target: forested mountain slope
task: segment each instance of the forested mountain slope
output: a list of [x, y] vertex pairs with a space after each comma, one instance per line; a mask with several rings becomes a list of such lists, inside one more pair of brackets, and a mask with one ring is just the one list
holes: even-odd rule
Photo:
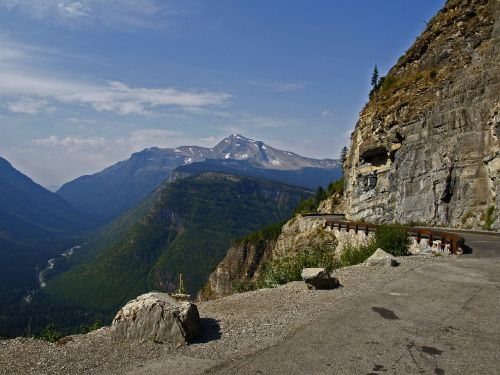
[[[49, 281], [47, 290], [53, 297], [86, 307], [107, 309], [111, 312], [127, 301], [148, 290], [174, 291], [177, 287], [179, 274], [183, 273], [187, 290], [194, 294], [203, 286], [209, 274], [224, 256], [227, 249], [234, 240], [271, 223], [289, 218], [301, 198], [311, 195], [306, 190], [261, 179], [208, 172], [194, 177], [179, 179], [164, 185], [153, 195], [154, 203], [150, 211], [120, 236], [115, 236], [108, 231], [102, 240], [108, 243], [94, 257]], [[114, 230], [119, 231], [121, 225], [115, 225]]]

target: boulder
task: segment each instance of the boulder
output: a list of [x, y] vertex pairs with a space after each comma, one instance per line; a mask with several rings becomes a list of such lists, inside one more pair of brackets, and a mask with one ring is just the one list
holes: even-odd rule
[[166, 294], [157, 292], [151, 292], [140, 296], [135, 299], [130, 301], [122, 308], [117, 313], [112, 323], [111, 330], [111, 336], [113, 339], [130, 340], [150, 340], [173, 344], [174, 345], [181, 345], [193, 340], [200, 332], [201, 328], [198, 310], [196, 305], [188, 301], [178, 301]]
[[394, 267], [399, 265], [399, 263], [397, 259], [391, 255], [379, 248], [364, 262], [365, 267], [366, 266], [390, 266]]
[[331, 275], [323, 268], [304, 268], [301, 274], [302, 278], [306, 284], [309, 289], [332, 289], [337, 287], [340, 285], [339, 280]]

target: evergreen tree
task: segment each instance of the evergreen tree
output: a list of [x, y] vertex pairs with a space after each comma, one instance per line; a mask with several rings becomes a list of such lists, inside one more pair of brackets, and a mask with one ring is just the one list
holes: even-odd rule
[[376, 88], [379, 82], [379, 74], [377, 65], [375, 65], [374, 70], [372, 74], [371, 82], [371, 86], [374, 88]]
[[340, 158], [342, 165], [342, 167], [345, 162], [347, 157], [348, 148], [345, 146], [344, 146], [341, 151]]

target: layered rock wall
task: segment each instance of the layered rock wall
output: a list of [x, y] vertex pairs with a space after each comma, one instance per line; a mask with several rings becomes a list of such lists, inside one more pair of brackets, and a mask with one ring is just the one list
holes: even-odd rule
[[500, 224], [497, 213], [500, 207], [500, 149], [499, 145], [500, 111], [500, 0], [454, 0], [447, 2], [446, 6], [430, 21], [426, 30], [391, 70], [362, 112], [351, 138], [351, 143], [345, 166], [346, 189], [345, 210], [348, 219], [387, 222], [420, 223], [445, 226], [500, 229]]

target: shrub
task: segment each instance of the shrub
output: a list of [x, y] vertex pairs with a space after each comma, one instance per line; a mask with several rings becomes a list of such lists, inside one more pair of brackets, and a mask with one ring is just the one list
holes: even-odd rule
[[80, 325], [79, 333], [82, 334], [86, 334], [90, 332], [94, 331], [101, 328], [102, 327], [102, 323], [98, 318], [95, 322], [89, 325]]
[[343, 177], [335, 181], [330, 182], [326, 191], [320, 186], [317, 190], [315, 195], [307, 199], [301, 199], [298, 206], [295, 211], [295, 214], [305, 214], [317, 212], [317, 210], [321, 202], [334, 194], [342, 195], [344, 187], [344, 179]]
[[310, 197], [312, 198], [305, 199], [301, 199], [295, 211], [295, 214], [306, 214], [316, 212], [318, 207], [315, 202], [315, 197]]
[[353, 246], [352, 244], [348, 244], [344, 247], [341, 255], [340, 256], [340, 262], [343, 267], [348, 266], [354, 265], [362, 263], [372, 255], [376, 250], [378, 248], [376, 243], [373, 239], [365, 244], [357, 246]]
[[429, 72], [429, 76], [432, 80], [433, 79], [437, 77], [438, 73], [435, 69], [434, 69]]
[[283, 221], [278, 223], [274, 223], [266, 227], [248, 235], [240, 239], [236, 240], [236, 244], [254, 244], [254, 245], [263, 240], [266, 241], [272, 241], [277, 239], [282, 232], [282, 228], [286, 221]]
[[335, 181], [330, 182], [330, 183], [327, 190], [328, 195], [339, 194], [337, 195], [342, 195], [344, 190], [344, 177], [341, 178]]
[[487, 230], [491, 230], [491, 228], [495, 220], [495, 214], [494, 216], [495, 206], [490, 206], [486, 211], [484, 229]]
[[283, 257], [272, 259], [265, 267], [261, 277], [258, 283], [258, 288], [273, 287], [293, 281], [301, 280], [301, 273], [304, 268], [323, 267], [329, 272], [340, 266], [339, 261], [335, 258], [333, 250], [335, 247], [320, 246], [318, 245], [299, 253]]
[[57, 331], [56, 327], [54, 323], [50, 323], [43, 329], [38, 339], [46, 341], [53, 343], [58, 341], [59, 340], [64, 336], [61, 332]]
[[249, 282], [244, 282], [238, 281], [233, 284], [233, 286], [234, 290], [238, 293], [242, 293], [250, 291], [255, 290], [255, 286], [253, 283]]
[[386, 76], [382, 81], [382, 78], [380, 83], [382, 90], [386, 91], [391, 89], [391, 88], [395, 87], [398, 82], [398, 80], [396, 77], [392, 76]]
[[411, 239], [405, 227], [398, 224], [392, 224], [390, 225], [382, 225], [378, 227], [375, 232], [375, 243], [378, 249], [380, 248], [394, 256], [402, 256], [410, 254], [409, 249], [411, 243]]

